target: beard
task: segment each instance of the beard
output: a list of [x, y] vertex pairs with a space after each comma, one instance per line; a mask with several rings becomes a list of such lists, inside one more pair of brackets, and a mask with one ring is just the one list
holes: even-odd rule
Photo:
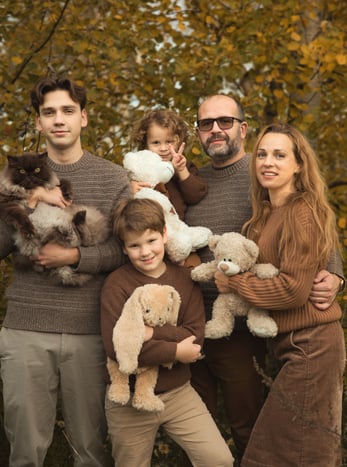
[[[242, 144], [242, 142], [239, 131], [235, 139], [231, 140], [228, 135], [223, 134], [223, 137], [214, 135], [207, 139], [205, 143], [202, 146], [207, 155], [211, 158], [216, 165], [230, 161], [231, 163], [234, 158], [240, 151]], [[215, 145], [210, 146], [210, 143], [217, 139], [221, 141], [221, 137], [224, 140], [225, 144]]]

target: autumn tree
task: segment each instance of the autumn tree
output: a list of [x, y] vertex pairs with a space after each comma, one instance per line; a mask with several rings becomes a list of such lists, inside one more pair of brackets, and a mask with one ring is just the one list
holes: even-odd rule
[[[169, 107], [180, 112], [191, 126], [193, 136], [196, 111], [200, 98], [210, 94], [222, 92], [237, 96], [244, 105], [250, 128], [248, 144], [250, 150], [255, 135], [260, 127], [273, 120], [287, 121], [296, 126], [308, 136], [317, 151], [329, 188], [332, 203], [336, 211], [345, 255], [347, 246], [347, 78], [347, 12], [344, 1], [336, 0], [262, 0], [160, 0], [145, 1], [131, 0], [3, 0], [0, 5], [0, 166], [5, 163], [7, 154], [44, 148], [34, 128], [34, 116], [30, 107], [29, 92], [38, 77], [52, 72], [68, 74], [85, 85], [88, 91], [89, 126], [83, 136], [83, 144], [97, 155], [121, 163], [123, 153], [129, 149], [129, 135], [134, 124], [147, 108]], [[206, 162], [197, 141], [193, 137], [188, 156], [200, 165]]]

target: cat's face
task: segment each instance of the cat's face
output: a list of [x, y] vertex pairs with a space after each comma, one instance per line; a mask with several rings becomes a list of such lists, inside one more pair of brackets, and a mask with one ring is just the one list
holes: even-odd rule
[[47, 158], [47, 154], [25, 153], [20, 156], [8, 156], [8, 173], [12, 183], [20, 186], [26, 189], [32, 189], [39, 186], [44, 186], [50, 179], [52, 173], [46, 162]]

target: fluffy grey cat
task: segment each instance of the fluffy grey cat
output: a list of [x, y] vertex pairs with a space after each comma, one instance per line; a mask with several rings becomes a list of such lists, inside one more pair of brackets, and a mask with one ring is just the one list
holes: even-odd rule
[[[31, 237], [23, 236], [18, 230], [14, 234], [14, 240], [20, 254], [26, 257], [37, 255], [41, 247], [47, 243], [57, 243], [65, 247], [91, 246], [99, 243], [103, 243], [108, 237], [110, 232], [106, 217], [96, 208], [92, 206], [78, 205], [72, 205], [63, 209], [59, 207], [40, 202], [30, 215], [28, 216], [34, 228], [34, 235]], [[72, 267], [66, 266], [48, 269], [35, 265], [34, 268], [39, 272], [48, 272], [48, 274], [55, 277], [64, 285], [80, 286], [93, 277], [92, 275], [78, 272]], [[22, 262], [22, 266], [26, 263]]]
[[80, 286], [90, 279], [92, 275], [77, 272], [73, 267], [65, 266], [51, 269], [47, 269], [33, 264], [28, 257], [37, 255], [40, 248], [48, 242], [57, 243], [65, 247], [91, 246], [103, 242], [108, 238], [110, 231], [106, 217], [96, 207], [83, 205], [72, 205], [64, 209], [41, 202], [32, 210], [28, 208], [27, 202], [35, 188], [39, 186], [49, 189], [60, 185], [65, 199], [71, 199], [71, 184], [66, 180], [60, 182], [54, 173], [46, 164], [47, 154], [30, 154], [19, 156], [8, 156], [8, 165], [0, 174], [0, 218], [14, 228], [14, 240], [18, 250], [15, 259], [17, 266], [24, 268], [32, 267], [39, 272], [44, 272], [57, 278], [60, 283], [67, 285]]

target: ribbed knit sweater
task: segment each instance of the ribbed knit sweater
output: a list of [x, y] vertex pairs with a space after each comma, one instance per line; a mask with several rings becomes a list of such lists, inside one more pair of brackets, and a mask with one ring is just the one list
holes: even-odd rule
[[[124, 263], [124, 256], [119, 245], [112, 237], [105, 244], [80, 249], [81, 256], [77, 271], [93, 274], [93, 278], [81, 287], [76, 287], [59, 285], [49, 276], [31, 271], [25, 271], [15, 268], [13, 274], [13, 280], [7, 290], [7, 311], [3, 325], [9, 328], [25, 330], [58, 333], [89, 334], [100, 334], [100, 291], [104, 280], [107, 273]], [[48, 158], [48, 164], [56, 173], [59, 178], [65, 178], [71, 181], [73, 188], [73, 198], [75, 203], [95, 206], [109, 216], [112, 209], [121, 197], [131, 196], [127, 174], [123, 168], [111, 162], [84, 152], [82, 158], [74, 164], [57, 164]], [[4, 258], [14, 250], [11, 230], [1, 222], [0, 227], [0, 258]]]
[[[271, 263], [279, 269], [279, 275], [271, 279], [262, 280], [250, 273], [241, 274], [229, 278], [229, 284], [237, 293], [256, 306], [270, 310], [271, 315], [277, 323], [280, 333], [287, 332], [339, 320], [342, 314], [339, 306], [336, 300], [326, 311], [321, 311], [314, 307], [308, 299], [314, 278], [321, 267], [317, 260], [311, 267], [304, 267], [300, 255], [293, 257], [286, 261], [279, 254], [279, 239], [287, 206], [273, 208], [269, 218], [262, 232], [258, 242], [260, 252], [259, 263]], [[313, 221], [312, 211], [303, 203], [296, 211], [296, 215], [300, 224], [304, 227], [308, 237], [313, 243], [317, 241], [317, 230]]]
[[[251, 216], [251, 207], [249, 195], [249, 156], [247, 155], [240, 160], [226, 167], [220, 168], [216, 168], [209, 164], [199, 169], [199, 173], [208, 182], [208, 193], [198, 204], [189, 206], [186, 213], [185, 222], [191, 226], [204, 226], [210, 228], [214, 234], [222, 234], [228, 232], [240, 232], [243, 225]], [[210, 318], [213, 302], [217, 296], [218, 292], [213, 281], [200, 283], [204, 297], [206, 314], [208, 319]], [[207, 247], [198, 251], [200, 257], [202, 262], [207, 262], [213, 260], [213, 254]]]
[[[242, 159], [228, 166], [221, 168], [217, 168], [209, 164], [199, 169], [199, 173], [208, 182], [208, 193], [198, 204], [189, 206], [185, 217], [185, 221], [188, 225], [195, 226], [201, 225], [210, 228], [214, 234], [222, 234], [228, 232], [240, 232], [243, 225], [251, 216], [249, 165], [250, 155], [245, 155]], [[213, 281], [200, 283], [203, 292], [207, 319], [210, 319], [213, 303], [217, 296], [218, 292]], [[341, 257], [332, 255], [332, 261], [327, 268], [330, 272], [336, 272], [339, 276], [343, 277], [343, 271]], [[200, 257], [202, 262], [207, 262], [213, 260], [213, 254], [207, 247], [198, 251]], [[313, 277], [310, 284], [306, 283], [307, 287], [312, 288]], [[240, 326], [236, 323], [236, 329]]]

